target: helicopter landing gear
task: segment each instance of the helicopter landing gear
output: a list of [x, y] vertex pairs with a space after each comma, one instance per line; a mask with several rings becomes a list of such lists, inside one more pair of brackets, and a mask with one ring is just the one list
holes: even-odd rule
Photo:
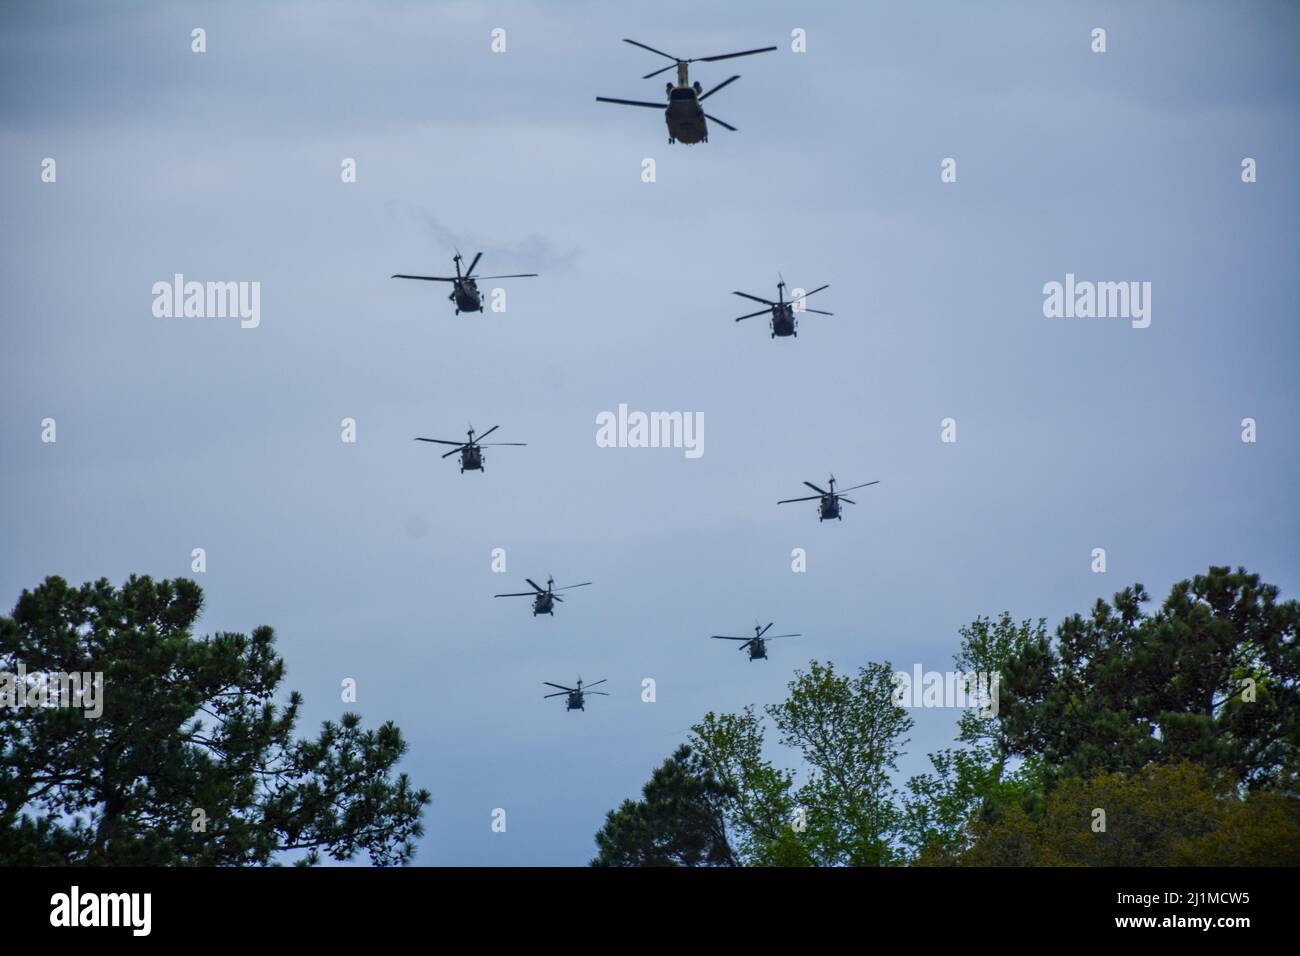
[[675, 144], [676, 140], [672, 137], [670, 136], [667, 142], [671, 145]]

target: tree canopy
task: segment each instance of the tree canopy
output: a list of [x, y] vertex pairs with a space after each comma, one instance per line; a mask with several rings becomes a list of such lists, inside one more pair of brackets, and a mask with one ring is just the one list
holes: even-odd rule
[[[930, 755], [930, 771], [912, 776], [901, 791], [892, 782], [912, 718], [891, 699], [890, 665], [871, 662], [852, 678], [816, 661], [790, 683], [786, 701], [736, 714], [709, 714], [693, 728], [691, 774], [720, 783], [710, 802], [723, 819], [727, 849], [713, 846], [714, 858], [749, 865], [1300, 865], [1300, 606], [1243, 569], [1215, 567], [1173, 587], [1158, 611], [1143, 613], [1147, 591], [1138, 583], [1095, 605], [1088, 616], [1071, 615], [1050, 635], [1044, 623], [980, 617], [961, 629], [955, 671], [1000, 674], [997, 708], [961, 710], [955, 745]], [[637, 866], [634, 857], [620, 853], [621, 832], [607, 827], [598, 838], [604, 859]], [[796, 761], [780, 768], [765, 757], [767, 719]], [[670, 817], [655, 837], [661, 848], [681, 841]]]
[[0, 617], [0, 673], [102, 673], [102, 713], [94, 717], [75, 707], [32, 706], [0, 708], [0, 859], [16, 865], [251, 865], [277, 862], [287, 853], [310, 865], [324, 854], [343, 861], [363, 852], [379, 866], [409, 862], [422, 829], [419, 816], [431, 797], [391, 771], [407, 749], [398, 728], [390, 722], [366, 731], [355, 713], [325, 723], [316, 739], [295, 739], [294, 730], [302, 699], [296, 691], [276, 702], [285, 669], [269, 626], [248, 634], [225, 632], [199, 638], [191, 633], [203, 603], [200, 586], [187, 579], [161, 580], [133, 576], [118, 589], [105, 580], [75, 588], [57, 576], [22, 594], [10, 617]]

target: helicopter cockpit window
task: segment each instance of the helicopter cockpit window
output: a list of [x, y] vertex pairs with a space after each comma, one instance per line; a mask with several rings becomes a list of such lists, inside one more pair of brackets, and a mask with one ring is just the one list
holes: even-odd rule
[[671, 97], [672, 100], [690, 100], [694, 99], [695, 95], [694, 91], [688, 88], [684, 88], [680, 89], [676, 89], [672, 92]]

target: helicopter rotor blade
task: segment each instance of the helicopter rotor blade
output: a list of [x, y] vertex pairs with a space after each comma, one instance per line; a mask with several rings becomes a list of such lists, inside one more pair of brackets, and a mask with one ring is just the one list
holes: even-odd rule
[[464, 277], [470, 277], [474, 271], [475, 267], [481, 258], [483, 253], [479, 252], [475, 256], [471, 263], [464, 273]]
[[721, 120], [716, 117], [706, 113], [704, 114], [707, 119], [731, 131], [738, 131], [737, 128]]
[[411, 279], [428, 281], [451, 282], [455, 283], [459, 279], [450, 277], [436, 277], [416, 275], [398, 274], [393, 274], [391, 278]]
[[879, 480], [878, 480], [850, 487], [848, 488], [842, 489], [842, 491], [851, 491], [860, 488], [866, 487], [880, 483]]
[[566, 590], [579, 587], [591, 585], [594, 582], [583, 582], [583, 583], [552, 589], [558, 591]]
[[514, 274], [510, 275], [480, 276], [474, 276], [474, 280], [484, 280], [527, 277], [538, 277], [540, 274]]
[[766, 309], [735, 318], [737, 322], [751, 318], [769, 314], [771, 310]]
[[764, 299], [750, 294], [737, 291], [734, 291], [733, 294], [770, 306], [777, 306], [779, 303]]
[[805, 481], [803, 483], [808, 487], [816, 491], [820, 494], [825, 495], [830, 493], [809, 482]]
[[798, 633], [791, 634], [771, 635], [763, 638], [764, 641], [775, 639], [797, 637], [802, 635]]
[[856, 505], [857, 502], [842, 495], [837, 495], [836, 497], [838, 501], [843, 501], [843, 502]]
[[766, 627], [764, 627], [757, 633], [756, 637], [761, 637], [772, 627], [774, 622], [770, 622]]
[[503, 443], [480, 443], [476, 442], [476, 444], [482, 444], [486, 447], [524, 446], [528, 443], [515, 442]]
[[753, 638], [746, 637], [712, 635], [710, 639], [720, 639], [749, 642]]
[[816, 495], [814, 496], [810, 496], [792, 499], [786, 499], [777, 502], [778, 504], [800, 502], [804, 501], [817, 500], [824, 496], [820, 495]]
[[526, 582], [530, 584], [534, 588], [537, 593], [546, 593], [543, 589], [538, 586], [532, 579], [526, 577]]
[[652, 78], [674, 68], [675, 64], [671, 64], [643, 76], [642, 79], [647, 79]]
[[452, 450], [440, 456], [442, 458], [446, 458], [459, 453], [466, 449], [468, 446], [462, 444], [460, 447], [452, 449]]
[[722, 89], [731, 83], [740, 78], [740, 75], [733, 75], [725, 81], [699, 96], [697, 102], [701, 102]]
[[547, 699], [560, 696], [564, 696], [570, 692], [566, 691], [557, 692], [544, 695], [543, 699]]
[[676, 63], [680, 59], [676, 57], [637, 41], [625, 38], [622, 41], [630, 44], [654, 53], [672, 60]]
[[534, 597], [535, 595], [531, 592], [517, 592], [513, 593], [494, 594], [494, 598], [517, 596], [521, 596]]
[[494, 425], [494, 426], [481, 434], [473, 441], [477, 444], [485, 437], [493, 431], [500, 427], [498, 425]]
[[461, 448], [464, 444], [463, 442], [448, 440], [442, 440], [419, 437], [416, 437], [415, 440], [432, 443], [436, 443], [450, 445], [455, 445]]
[[543, 681], [542, 683], [546, 685], [565, 691], [571, 692], [577, 690], [576, 688], [571, 688], [564, 685], [560, 685], [552, 682]]
[[611, 695], [607, 692], [603, 692], [595, 691], [589, 692], [584, 689], [584, 694], [589, 693], [594, 695], [607, 696]]
[[830, 287], [827, 284], [805, 293], [799, 298], [804, 299], [816, 293], [824, 290]]
[[606, 682], [609, 679], [602, 679], [602, 680], [594, 682], [584, 685], [584, 690], [591, 687], [597, 686]]
[[696, 58], [686, 62], [715, 62], [721, 60], [777, 50], [777, 46], [769, 46], [771, 47], [759, 48], [733, 53], [700, 58]]
[[830, 316], [835, 314], [830, 312], [820, 310], [804, 308], [805, 309], [799, 310], [802, 313], [812, 313], [825, 315]]
[[636, 101], [617, 98], [601, 97], [597, 96], [596, 101], [625, 105], [629, 105], [663, 110], [667, 108], [665, 103], [654, 103], [642, 101]]

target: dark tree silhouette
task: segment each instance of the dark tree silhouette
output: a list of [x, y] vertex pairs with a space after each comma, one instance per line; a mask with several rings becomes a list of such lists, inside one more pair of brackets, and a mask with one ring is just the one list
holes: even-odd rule
[[1283, 784], [1300, 770], [1300, 603], [1277, 600], [1278, 589], [1241, 569], [1211, 567], [1207, 573], [1175, 584], [1158, 612], [1145, 616], [1140, 607], [1149, 597], [1140, 583], [1115, 595], [1113, 606], [1099, 599], [1088, 617], [1073, 615], [1060, 623], [1053, 643], [1042, 633], [1012, 654], [1004, 673], [1000, 728], [1011, 754], [1041, 757], [1047, 776], [1088, 776], [1097, 771], [1133, 772], [1150, 763], [1189, 760], [1215, 771], [1223, 770], [1250, 788]]
[[412, 858], [428, 791], [412, 790], [405, 774], [390, 775], [407, 746], [393, 723], [365, 731], [357, 714], [326, 722], [316, 740], [293, 738], [301, 697], [295, 691], [279, 706], [274, 698], [285, 671], [270, 628], [196, 638], [190, 633], [202, 605], [202, 590], [191, 580], [159, 581], [133, 576], [118, 590], [105, 579], [75, 589], [56, 576], [21, 596], [10, 617], [0, 617], [0, 672], [103, 672], [102, 713], [96, 718], [75, 707], [0, 707], [0, 860], [13, 865], [265, 865], [290, 852], [306, 865], [317, 862], [321, 853], [343, 861], [362, 851], [377, 865], [403, 864]]
[[643, 799], [639, 801], [625, 800], [621, 807], [608, 813], [605, 825], [595, 836], [599, 852], [591, 866], [703, 866], [734, 865], [735, 861], [727, 837], [722, 802], [726, 796], [725, 788], [706, 770], [689, 746], [682, 745], [652, 776], [643, 789]]

